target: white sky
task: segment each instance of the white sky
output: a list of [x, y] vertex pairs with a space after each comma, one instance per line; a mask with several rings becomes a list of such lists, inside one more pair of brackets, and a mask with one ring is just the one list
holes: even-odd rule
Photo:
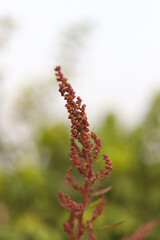
[[160, 0], [105, 0], [43, 0], [0, 0], [0, 16], [9, 14], [15, 21], [17, 27], [9, 46], [3, 53], [3, 57], [4, 61], [3, 66], [6, 71], [5, 76], [8, 88], [12, 91], [32, 76], [48, 74], [51, 77], [53, 66], [61, 63], [56, 63], [57, 47], [57, 40], [60, 33], [75, 22], [86, 20], [93, 22], [96, 26], [94, 31], [90, 36], [87, 42], [82, 56], [76, 83], [77, 91], [87, 105], [87, 108], [90, 119], [96, 118], [100, 115], [112, 110], [117, 111], [121, 118], [132, 125], [134, 125], [143, 115], [147, 108], [150, 100], [156, 91], [160, 89]]

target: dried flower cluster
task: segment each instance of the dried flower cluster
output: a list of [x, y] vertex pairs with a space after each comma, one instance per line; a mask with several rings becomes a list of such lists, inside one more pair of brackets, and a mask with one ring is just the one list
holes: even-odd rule
[[[88, 231], [88, 240], [95, 240], [96, 238], [93, 232], [92, 222], [99, 216], [100, 216], [103, 210], [103, 207], [106, 201], [104, 194], [105, 190], [102, 190], [100, 184], [97, 184], [97, 194], [93, 193], [93, 186], [97, 180], [103, 180], [107, 178], [113, 168], [112, 164], [107, 154], [102, 155], [105, 162], [105, 169], [100, 169], [100, 172], [94, 172], [93, 163], [101, 149], [101, 139], [97, 137], [95, 132], [89, 130], [89, 125], [85, 111], [86, 105], [82, 103], [80, 96], [76, 98], [75, 93], [71, 86], [63, 75], [61, 71], [61, 67], [58, 66], [55, 68], [57, 80], [59, 82], [59, 90], [61, 94], [67, 102], [65, 106], [67, 108], [69, 116], [68, 117], [71, 121], [71, 141], [70, 154], [69, 152], [71, 162], [84, 177], [84, 183], [80, 185], [73, 180], [72, 173], [72, 167], [69, 167], [66, 177], [66, 183], [70, 184], [73, 188], [80, 192], [82, 196], [82, 203], [77, 203], [70, 199], [69, 194], [65, 194], [59, 191], [59, 200], [62, 206], [68, 209], [70, 213], [68, 220], [64, 224], [64, 229], [67, 234], [71, 240], [80, 240], [84, 234], [85, 231]], [[85, 210], [90, 202], [94, 196], [98, 196], [98, 200], [92, 213], [92, 217], [84, 222], [83, 216]]]

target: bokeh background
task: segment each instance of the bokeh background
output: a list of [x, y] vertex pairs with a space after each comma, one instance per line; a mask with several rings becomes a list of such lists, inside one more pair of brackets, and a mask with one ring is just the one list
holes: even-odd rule
[[[125, 235], [130, 235], [146, 222], [155, 219], [160, 219], [160, 56], [160, 2], [155, 0], [124, 1], [92, 0], [83, 1], [63, 0], [56, 1], [52, 0], [27, 0], [1, 0], [0, 5], [0, 130], [0, 240], [68, 240], [63, 231], [62, 223], [66, 220], [68, 213], [61, 208], [57, 200], [57, 191], [61, 190], [72, 193], [73, 199], [79, 199], [77, 193], [64, 183], [66, 171], [69, 164], [70, 126], [63, 100], [58, 92], [58, 85], [55, 80], [53, 68], [57, 65], [61, 65], [63, 71], [70, 81], [77, 93], [87, 105], [87, 112], [90, 124], [101, 138], [103, 146], [102, 153], [108, 153], [114, 165], [114, 170], [108, 179], [103, 183], [104, 187], [112, 185], [113, 189], [106, 196], [108, 200], [103, 214], [95, 224], [96, 227], [125, 220], [124, 224], [116, 228], [97, 233], [98, 239], [120, 239]], [[147, 240], [158, 240], [160, 236], [160, 227], [156, 226], [148, 235]]]

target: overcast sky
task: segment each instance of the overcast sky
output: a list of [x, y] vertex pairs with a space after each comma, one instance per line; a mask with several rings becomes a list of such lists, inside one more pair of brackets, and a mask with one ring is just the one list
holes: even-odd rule
[[11, 41], [8, 47], [3, 53], [4, 62], [3, 67], [7, 69], [5, 77], [9, 91], [23, 85], [32, 76], [46, 75], [51, 76], [54, 65], [61, 64], [56, 62], [57, 50], [57, 41], [60, 33], [76, 22], [86, 21], [93, 23], [94, 28], [86, 42], [86, 44], [80, 57], [80, 63], [78, 69], [75, 86], [78, 93], [84, 100], [87, 106], [89, 116], [96, 119], [99, 114], [101, 115], [110, 111], [117, 111], [121, 118], [132, 125], [136, 124], [143, 115], [147, 109], [148, 104], [153, 95], [160, 89], [160, 0], [136, 0], [132, 1], [126, 0], [60, 0], [56, 1], [52, 0], [0, 0], [0, 16], [7, 15], [12, 17], [16, 24], [16, 28]]

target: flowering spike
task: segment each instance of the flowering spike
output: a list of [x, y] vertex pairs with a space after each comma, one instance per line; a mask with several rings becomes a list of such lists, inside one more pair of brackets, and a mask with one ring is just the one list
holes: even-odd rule
[[[99, 139], [95, 132], [89, 130], [89, 125], [85, 110], [87, 105], [82, 104], [82, 100], [78, 95], [77, 99], [73, 89], [71, 85], [67, 82], [67, 78], [64, 77], [61, 71], [61, 67], [57, 66], [55, 69], [57, 80], [59, 83], [59, 91], [66, 101], [65, 107], [67, 108], [68, 113], [68, 117], [71, 122], [71, 145], [69, 154], [71, 163], [76, 167], [80, 174], [82, 174], [84, 178], [84, 185], [82, 186], [73, 180], [72, 175], [72, 167], [69, 167], [66, 177], [66, 183], [70, 184], [71, 186], [82, 194], [82, 203], [77, 203], [72, 200], [68, 194], [64, 194], [59, 190], [59, 200], [61, 205], [69, 210], [70, 214], [69, 218], [64, 224], [64, 230], [68, 235], [71, 240], [80, 240], [84, 234], [87, 229], [89, 233], [88, 238], [90, 240], [96, 240], [93, 231], [92, 222], [102, 213], [104, 204], [106, 203], [106, 200], [104, 194], [106, 192], [101, 189], [101, 185], [98, 185], [98, 193], [94, 194], [93, 191], [94, 191], [93, 186], [98, 179], [101, 180], [105, 179], [110, 173], [113, 167], [111, 162], [107, 154], [102, 155], [105, 162], [105, 170], [101, 169], [99, 173], [94, 171], [93, 164], [93, 160], [97, 158], [97, 156], [100, 151], [102, 146], [100, 137]], [[94, 196], [98, 196], [98, 201], [92, 213], [91, 219], [87, 220], [85, 225], [83, 222], [83, 215], [86, 208]], [[75, 220], [77, 221], [77, 224], [74, 224]]]

